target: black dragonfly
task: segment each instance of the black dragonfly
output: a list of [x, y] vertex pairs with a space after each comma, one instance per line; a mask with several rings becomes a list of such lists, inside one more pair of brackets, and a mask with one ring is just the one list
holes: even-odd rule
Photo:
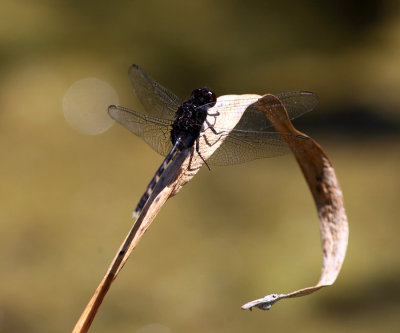
[[[253, 105], [260, 96], [254, 95], [231, 96], [233, 103], [229, 103], [230, 96], [217, 99], [215, 94], [209, 88], [201, 88], [193, 90], [190, 98], [183, 102], [173, 93], [155, 81], [137, 65], [132, 65], [128, 73], [136, 95], [147, 113], [141, 113], [119, 106], [111, 105], [108, 110], [110, 117], [141, 138], [160, 154], [166, 157], [152, 179], [140, 200], [133, 214], [135, 219], [139, 216], [166, 167], [176, 154], [185, 149], [195, 146], [196, 152], [207, 165], [228, 165], [242, 163], [256, 159], [283, 155], [289, 151], [285, 140], [285, 136], [295, 140], [303, 140], [308, 138], [297, 135], [278, 133], [263, 113]], [[310, 111], [318, 104], [318, 99], [315, 94], [305, 91], [298, 91], [275, 95], [283, 102], [291, 120]], [[224, 141], [206, 161], [203, 157], [199, 142], [206, 128], [220, 137], [224, 136]], [[234, 129], [219, 128], [214, 126], [208, 120], [207, 116], [217, 117], [223, 115], [230, 117], [236, 117], [240, 113], [240, 120]]]

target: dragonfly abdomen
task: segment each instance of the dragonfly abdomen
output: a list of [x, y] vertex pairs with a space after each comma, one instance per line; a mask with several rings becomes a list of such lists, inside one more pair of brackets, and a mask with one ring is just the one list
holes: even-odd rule
[[141, 213], [146, 203], [153, 192], [154, 189], [157, 183], [161, 177], [171, 159], [173, 158], [174, 154], [178, 147], [179, 142], [177, 142], [173, 147], [164, 160], [154, 175], [152, 179], [148, 185], [146, 190], [144, 194], [142, 196], [134, 212], [133, 213], [133, 219], [137, 219]]

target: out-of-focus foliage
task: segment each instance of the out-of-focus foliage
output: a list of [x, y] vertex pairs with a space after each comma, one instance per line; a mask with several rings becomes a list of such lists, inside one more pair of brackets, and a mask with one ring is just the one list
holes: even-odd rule
[[399, 169], [400, 47], [400, 9], [395, 1], [254, 1], [250, 3], [241, 1], [64, 1], [2, 0], [0, 15], [0, 214], [0, 332], [57, 332], [71, 329], [102, 276], [129, 227], [131, 212], [161, 160], [150, 148], [118, 125], [102, 135], [86, 136], [78, 133], [68, 125], [63, 116], [62, 103], [65, 92], [75, 81], [88, 77], [97, 77], [115, 88], [123, 106], [141, 109], [131, 92], [126, 72], [131, 63], [138, 63], [158, 81], [183, 98], [196, 86], [210, 86], [217, 94], [278, 92], [298, 89], [315, 91], [321, 98], [321, 106], [295, 123], [322, 144], [334, 164], [343, 189], [350, 226], [349, 252], [342, 272], [334, 286], [306, 298], [283, 301], [268, 313], [240, 311], [240, 304], [272, 292], [287, 292], [313, 283], [319, 276], [320, 254], [317, 218], [311, 197], [295, 161], [290, 157], [258, 161], [242, 165], [201, 171], [179, 195], [168, 202], [112, 287], [94, 323], [93, 332], [263, 332], [267, 330], [287, 332], [369, 332], [398, 330], [400, 303], [399, 215], [400, 185]]

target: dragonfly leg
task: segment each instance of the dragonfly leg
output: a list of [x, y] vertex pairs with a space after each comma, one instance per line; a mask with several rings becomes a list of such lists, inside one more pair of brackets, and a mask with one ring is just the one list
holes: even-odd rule
[[203, 137], [206, 144], [210, 147], [211, 147], [218, 142], [220, 142], [218, 141], [222, 138], [221, 137], [217, 137], [219, 138], [213, 143], [210, 143], [207, 138], [206, 135], [203, 134], [202, 137]]
[[216, 135], [218, 135], [224, 132], [220, 131], [222, 132], [217, 132], [212, 124], [211, 125], [207, 119], [205, 121], [208, 126], [205, 130], [204, 130], [204, 126], [203, 129], [204, 132], [206, 130], [209, 129]]
[[215, 111], [215, 113], [208, 113], [209, 117], [210, 116], [216, 117], [220, 115], [220, 112], [219, 111]]
[[199, 145], [199, 141], [200, 141], [198, 137], [196, 140], [196, 151], [205, 164], [209, 170], [210, 172], [211, 170], [208, 164], [201, 154], [200, 152]]

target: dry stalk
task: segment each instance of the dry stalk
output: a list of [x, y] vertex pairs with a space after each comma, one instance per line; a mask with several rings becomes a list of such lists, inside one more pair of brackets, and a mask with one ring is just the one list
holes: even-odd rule
[[[313, 140], [292, 140], [288, 136], [285, 141], [293, 151], [307, 181], [317, 206], [321, 232], [323, 259], [321, 277], [317, 285], [287, 294], [272, 294], [257, 300], [248, 303], [242, 306], [243, 309], [250, 309], [255, 306], [261, 309], [269, 309], [278, 299], [307, 295], [334, 282], [339, 272], [344, 259], [347, 246], [348, 233], [347, 218], [344, 210], [342, 194], [333, 168], [322, 148]], [[73, 329], [73, 333], [82, 333], [87, 332], [107, 292], [133, 250], [158, 213], [169, 197], [175, 195], [199, 170], [203, 163], [202, 159], [193, 152], [193, 147], [176, 156], [170, 164], [157, 184], [141, 214], [135, 222], [118, 251], [106, 273]], [[265, 95], [261, 98], [257, 95], [247, 95], [248, 99], [259, 100], [259, 108], [263, 111], [279, 132], [303, 135], [294, 128], [289, 119], [286, 111], [278, 98], [272, 95]], [[210, 131], [206, 131], [208, 145], [202, 140], [200, 147], [203, 156], [207, 161], [225, 139]], [[214, 117], [209, 121], [217, 127], [228, 129], [233, 129], [242, 115], [237, 113], [235, 117]], [[232, 95], [219, 97], [219, 107], [223, 108], [232, 103]], [[244, 106], [242, 112], [246, 111]]]

